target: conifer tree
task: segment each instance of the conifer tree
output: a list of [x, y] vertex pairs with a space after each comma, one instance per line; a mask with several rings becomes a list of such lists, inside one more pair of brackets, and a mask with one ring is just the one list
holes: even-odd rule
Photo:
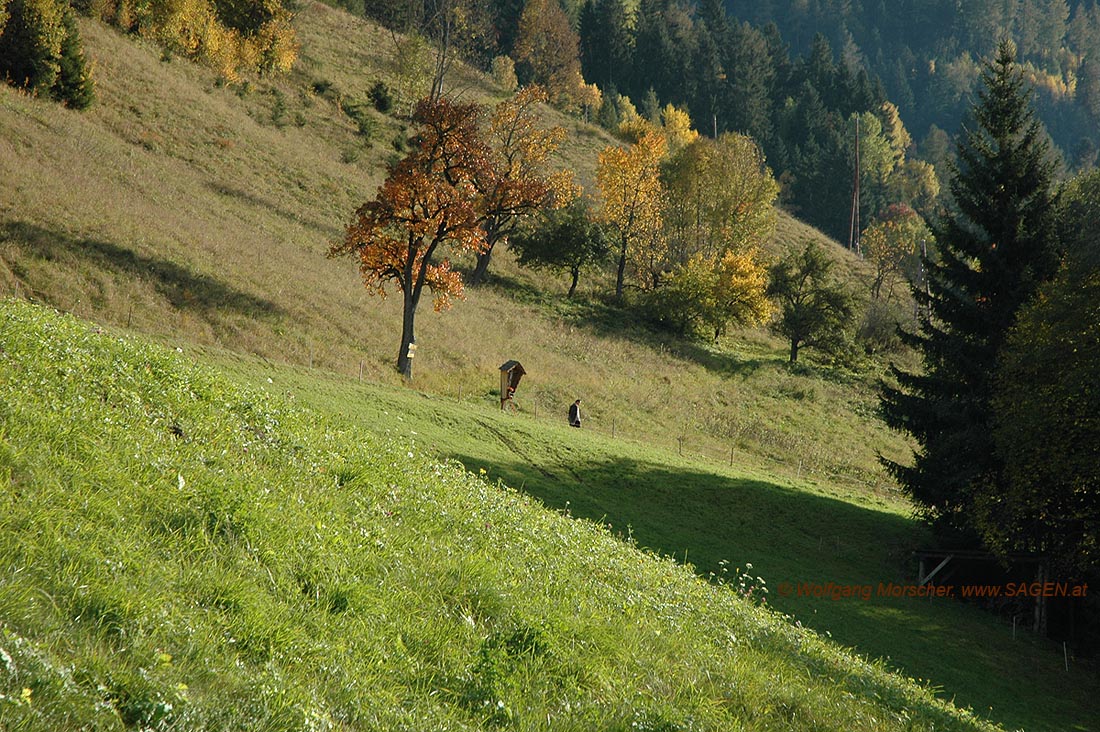
[[883, 388], [882, 409], [888, 425], [910, 434], [920, 443], [911, 467], [883, 460], [926, 517], [947, 535], [971, 536], [977, 486], [996, 486], [1000, 481], [991, 435], [992, 375], [1002, 343], [1021, 306], [1029, 300], [1040, 283], [1054, 275], [1058, 261], [1054, 220], [1053, 172], [1041, 127], [1033, 114], [1012, 43], [1005, 41], [983, 71], [984, 88], [973, 111], [975, 126], [965, 130], [958, 147], [958, 164], [950, 187], [955, 204], [934, 229], [941, 260], [926, 263], [929, 294], [915, 292], [927, 311], [918, 333], [904, 335], [904, 340], [922, 353], [924, 373], [893, 370], [899, 386]]
[[640, 0], [635, 14], [634, 41], [635, 47], [633, 75], [629, 92], [635, 98], [642, 98], [650, 87], [662, 101], [675, 101], [686, 81], [678, 72], [677, 58], [679, 50], [671, 36], [666, 12], [669, 4], [666, 0]]
[[35, 93], [46, 93], [52, 89], [59, 75], [61, 49], [65, 34], [63, 19], [63, 4], [55, 0], [12, 0], [7, 6], [10, 17], [0, 33], [0, 78]]
[[89, 67], [85, 58], [74, 13], [70, 7], [66, 7], [63, 22], [65, 35], [60, 48], [59, 71], [53, 90], [53, 96], [71, 108], [81, 110], [90, 106], [94, 98], [94, 90]]
[[580, 27], [580, 45], [584, 78], [606, 90], [612, 87], [624, 87], [631, 74], [633, 49], [626, 9], [623, 0], [595, 0], [592, 11], [582, 11]]

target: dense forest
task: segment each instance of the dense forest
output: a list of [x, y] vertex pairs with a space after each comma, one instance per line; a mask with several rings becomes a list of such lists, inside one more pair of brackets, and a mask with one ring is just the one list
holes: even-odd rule
[[1094, 0], [972, 0], [966, 3], [943, 0], [903, 0], [887, 3], [880, 0], [727, 0], [730, 13], [755, 25], [776, 24], [784, 40], [798, 53], [811, 49], [815, 36], [823, 33], [849, 68], [864, 68], [879, 78], [917, 138], [923, 140], [934, 127], [955, 134], [977, 84], [980, 59], [990, 57], [999, 39], [1009, 37], [1017, 46], [1019, 58], [1037, 94], [1036, 103], [1039, 115], [1071, 169], [1089, 168], [1095, 164], [1100, 143], [1100, 10]]

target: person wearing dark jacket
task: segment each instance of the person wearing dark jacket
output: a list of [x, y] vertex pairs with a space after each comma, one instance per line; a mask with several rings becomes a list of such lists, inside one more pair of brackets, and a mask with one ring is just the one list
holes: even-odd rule
[[581, 400], [578, 399], [569, 407], [568, 418], [570, 426], [580, 428], [581, 424], [580, 404]]

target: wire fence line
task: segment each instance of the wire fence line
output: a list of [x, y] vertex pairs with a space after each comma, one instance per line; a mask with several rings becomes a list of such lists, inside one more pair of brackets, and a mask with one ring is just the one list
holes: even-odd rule
[[[751, 420], [724, 449], [719, 438], [707, 437], [698, 430], [685, 429], [675, 430], [665, 439], [652, 435], [639, 436], [623, 429], [616, 416], [603, 414], [594, 419], [591, 415], [584, 417], [584, 428], [615, 439], [626, 440], [642, 445], [675, 450], [680, 457], [700, 459], [712, 464], [733, 467], [740, 464], [756, 469], [773, 471], [798, 480], [817, 480], [853, 489], [866, 494], [893, 498], [902, 496], [901, 490], [884, 475], [879, 479], [845, 473], [843, 464], [830, 463], [822, 459], [823, 445], [815, 445], [809, 449], [806, 441], [758, 424], [759, 420]], [[526, 406], [518, 403], [505, 404], [505, 410], [514, 415], [542, 421], [559, 421], [565, 425], [567, 418], [566, 406], [551, 406], [535, 398], [526, 400]], [[754, 439], [763, 446], [769, 445], [792, 454], [792, 459], [784, 459], [762, 450], [750, 450], [745, 443]], [[865, 472], [853, 465], [854, 471]], [[458, 399], [464, 398], [461, 390]]]

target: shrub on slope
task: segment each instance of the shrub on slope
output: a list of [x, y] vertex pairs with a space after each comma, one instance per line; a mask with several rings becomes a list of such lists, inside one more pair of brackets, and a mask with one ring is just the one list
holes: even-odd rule
[[338, 432], [303, 410], [236, 387], [165, 351], [26, 304], [0, 302], [0, 728], [29, 730], [126, 729], [357, 730], [361, 729], [686, 730], [968, 730], [993, 728], [934, 699], [931, 693], [692, 576], [689, 570], [637, 551], [597, 525], [558, 516], [524, 496], [448, 465], [428, 463], [409, 446]]

